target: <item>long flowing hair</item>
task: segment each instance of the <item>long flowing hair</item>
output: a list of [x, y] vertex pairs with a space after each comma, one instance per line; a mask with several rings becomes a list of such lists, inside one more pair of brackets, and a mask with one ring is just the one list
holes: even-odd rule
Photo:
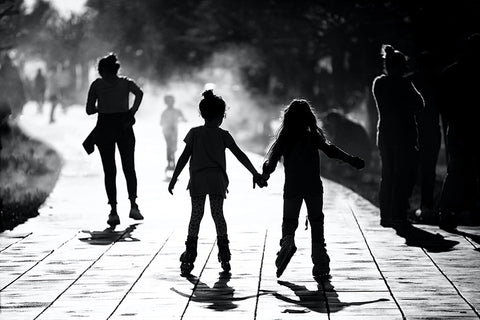
[[301, 99], [295, 99], [284, 109], [282, 122], [275, 136], [274, 141], [267, 154], [267, 158], [269, 159], [271, 155], [276, 149], [280, 147], [278, 141], [283, 138], [285, 142], [285, 151], [289, 150], [295, 142], [304, 137], [306, 133], [310, 132], [311, 133], [321, 140], [326, 141], [325, 135], [322, 129], [318, 125], [317, 117], [315, 115], [308, 101]]

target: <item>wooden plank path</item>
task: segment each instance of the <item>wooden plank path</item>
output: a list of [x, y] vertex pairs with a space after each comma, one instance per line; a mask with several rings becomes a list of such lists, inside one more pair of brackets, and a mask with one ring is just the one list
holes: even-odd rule
[[[234, 159], [228, 158], [228, 171], [231, 178], [230, 192], [225, 203], [232, 255], [232, 272], [228, 275], [222, 273], [217, 258], [215, 230], [207, 208], [200, 232], [199, 252], [192, 278], [179, 276], [179, 255], [183, 251], [189, 215], [189, 199], [185, 187], [188, 178], [183, 174], [173, 197], [166, 192], [166, 184], [159, 169], [163, 167], [160, 150], [154, 155], [147, 133], [155, 127], [137, 127], [137, 158], [140, 204], [146, 219], [139, 223], [127, 218], [128, 208], [122, 199], [120, 205], [121, 224], [113, 231], [105, 229], [106, 212], [101, 169], [91, 164], [100, 160], [86, 157], [76, 145], [67, 147], [68, 136], [59, 136], [57, 132], [71, 127], [69, 121], [39, 131], [33, 115], [26, 116], [21, 121], [64, 152], [65, 166], [57, 186], [37, 217], [11, 231], [0, 234], [0, 319], [7, 319], [189, 319], [354, 319], [480, 319], [480, 254], [479, 249], [480, 227], [462, 227], [457, 234], [446, 233], [433, 226], [417, 226], [403, 233], [378, 226], [378, 208], [351, 191], [333, 182], [324, 181], [325, 190], [324, 201], [326, 241], [331, 260], [332, 278], [318, 282], [311, 277], [310, 230], [302, 230], [305, 213], [303, 208], [296, 238], [298, 250], [281, 278], [276, 279], [274, 262], [280, 236], [282, 201], [282, 173], [273, 175], [268, 189], [252, 190], [250, 178]], [[69, 129], [70, 139], [80, 139], [84, 132]], [[119, 182], [119, 195], [125, 197], [122, 178]], [[259, 167], [262, 159], [251, 154], [252, 161]], [[158, 139], [154, 152], [163, 147]]]

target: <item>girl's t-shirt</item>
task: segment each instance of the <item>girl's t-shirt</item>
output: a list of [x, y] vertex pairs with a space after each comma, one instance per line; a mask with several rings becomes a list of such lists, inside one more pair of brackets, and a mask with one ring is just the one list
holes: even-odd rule
[[134, 81], [126, 77], [120, 76], [113, 84], [101, 78], [97, 78], [91, 85], [89, 90], [87, 103], [95, 103], [95, 100], [98, 100], [97, 107], [99, 113], [104, 114], [118, 113], [127, 112], [129, 109], [129, 93], [131, 92], [135, 93], [140, 91], [140, 89]]
[[320, 176], [320, 166], [319, 149], [323, 149], [324, 142], [320, 141], [314, 134], [307, 132], [302, 136], [297, 138], [295, 142], [288, 144], [284, 137], [280, 137], [278, 141], [275, 150], [264, 165], [264, 170], [268, 173], [273, 172], [279, 160], [283, 157], [283, 162], [285, 175], [284, 194], [284, 198], [311, 196], [319, 195], [323, 193], [323, 188]]
[[199, 126], [191, 129], [185, 137], [184, 142], [192, 148], [189, 168], [190, 174], [189, 188], [191, 196], [198, 196], [208, 194], [226, 196], [228, 184], [228, 177], [226, 171], [226, 166], [225, 149], [229, 148], [235, 144], [233, 138], [229, 132], [218, 127]]

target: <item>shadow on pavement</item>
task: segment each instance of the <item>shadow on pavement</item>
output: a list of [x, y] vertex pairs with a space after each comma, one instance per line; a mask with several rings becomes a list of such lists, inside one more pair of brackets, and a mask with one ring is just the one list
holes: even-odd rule
[[124, 230], [120, 231], [115, 231], [115, 227], [109, 227], [101, 231], [94, 231], [82, 230], [82, 232], [91, 235], [83, 238], [79, 238], [80, 241], [85, 242], [92, 245], [107, 245], [111, 244], [115, 242], [132, 242], [141, 241], [138, 239], [133, 237], [132, 234], [138, 224], [132, 224]]
[[279, 284], [291, 289], [298, 298], [298, 300], [290, 298], [277, 292], [273, 293], [276, 298], [288, 303], [295, 304], [306, 309], [303, 310], [285, 309], [282, 313], [305, 313], [309, 312], [326, 313], [334, 313], [351, 306], [357, 306], [379, 302], [389, 301], [390, 300], [385, 298], [366, 301], [352, 302], [341, 302], [335, 289], [329, 279], [317, 279], [317, 290], [313, 291], [308, 289], [303, 285], [298, 285], [291, 282], [283, 281], [278, 281]]
[[208, 304], [207, 308], [217, 311], [225, 311], [234, 309], [238, 307], [238, 306], [235, 302], [257, 297], [253, 295], [241, 297], [234, 297], [235, 293], [235, 289], [229, 286], [228, 283], [231, 278], [231, 274], [228, 272], [220, 272], [218, 279], [212, 287], [210, 287], [195, 276], [191, 275], [187, 277], [187, 280], [194, 285], [193, 292], [192, 294], [185, 294], [172, 287], [171, 290], [182, 296], [186, 297], [195, 302]]
[[406, 245], [410, 246], [423, 248], [430, 252], [444, 252], [452, 250], [459, 242], [458, 241], [450, 240], [445, 239], [442, 235], [438, 233], [434, 234], [419, 228], [412, 225], [408, 225], [406, 226], [398, 227], [394, 228], [398, 236], [403, 237], [406, 241]]
[[[451, 232], [451, 233], [463, 236], [468, 238], [474, 242], [478, 244], [480, 244], [480, 236], [475, 234], [470, 233], [458, 230], [458, 229], [455, 230]], [[480, 248], [475, 249], [478, 251], [479, 249]]]

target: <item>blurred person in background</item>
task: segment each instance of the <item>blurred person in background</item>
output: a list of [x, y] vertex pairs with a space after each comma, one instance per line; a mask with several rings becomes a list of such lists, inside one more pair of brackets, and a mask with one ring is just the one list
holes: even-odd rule
[[5, 54], [2, 58], [0, 64], [0, 103], [7, 105], [14, 119], [18, 117], [21, 113], [26, 102], [26, 96], [23, 82], [20, 76], [18, 68], [13, 64], [13, 62], [8, 54]]
[[39, 68], [37, 71], [36, 75], [33, 82], [33, 97], [38, 106], [38, 113], [43, 113], [43, 108], [45, 99], [46, 85], [46, 79], [42, 71], [43, 70]]
[[165, 171], [174, 170], [176, 164], [175, 157], [175, 152], [177, 151], [178, 129], [178, 123], [181, 121], [186, 123], [186, 119], [183, 114], [182, 111], [174, 107], [175, 99], [173, 95], [165, 95], [164, 100], [167, 107], [161, 114], [160, 123], [165, 138], [167, 149], [167, 166]]

